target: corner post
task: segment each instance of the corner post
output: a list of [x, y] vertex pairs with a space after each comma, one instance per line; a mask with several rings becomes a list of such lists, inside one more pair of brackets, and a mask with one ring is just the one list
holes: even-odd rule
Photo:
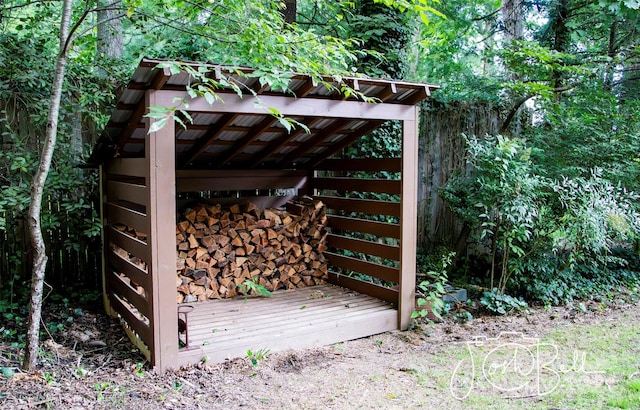
[[[155, 368], [161, 372], [178, 366], [178, 334], [175, 277], [175, 259], [176, 255], [175, 240], [176, 195], [175, 158], [175, 122], [170, 120], [161, 129], [146, 136], [145, 153], [149, 168], [148, 192], [149, 196], [147, 214], [150, 225], [148, 239], [151, 252], [151, 262], [148, 267], [152, 282], [152, 320], [154, 345], [151, 352], [151, 357]], [[148, 90], [145, 96], [145, 108], [163, 103], [154, 90]], [[146, 131], [156, 119], [145, 118]]]
[[105, 230], [106, 224], [106, 220], [104, 208], [104, 205], [107, 199], [105, 187], [106, 183], [105, 173], [106, 173], [104, 164], [99, 164], [99, 204], [100, 220], [103, 227], [101, 230], [101, 276], [103, 299], [103, 303], [105, 310], [110, 316], [115, 316], [115, 314], [111, 307], [108, 295], [108, 290], [106, 276], [106, 251], [109, 245], [106, 240]]
[[418, 178], [418, 108], [414, 107], [413, 119], [403, 121], [402, 150], [402, 173], [401, 177], [402, 183], [401, 206], [401, 242], [400, 277], [398, 301], [398, 326], [401, 330], [405, 330], [410, 326], [411, 316], [415, 308], [416, 258], [417, 234], [417, 200]]

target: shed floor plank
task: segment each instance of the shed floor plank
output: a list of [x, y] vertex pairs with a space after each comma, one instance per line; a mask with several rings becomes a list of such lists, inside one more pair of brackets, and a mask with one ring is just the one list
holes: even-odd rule
[[326, 345], [378, 334], [397, 328], [397, 311], [395, 307], [381, 300], [333, 285], [320, 285], [288, 291], [275, 292], [271, 297], [253, 297], [206, 301], [190, 304], [194, 310], [188, 314], [189, 346], [179, 351], [180, 365], [193, 364], [205, 359], [210, 362], [221, 362], [227, 359], [246, 356], [247, 350], [268, 349], [272, 352]]

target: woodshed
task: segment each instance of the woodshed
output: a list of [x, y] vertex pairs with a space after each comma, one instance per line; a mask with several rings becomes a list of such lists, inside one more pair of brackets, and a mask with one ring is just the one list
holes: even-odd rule
[[[226, 87], [217, 91], [222, 100], [209, 104], [203, 97], [189, 98], [185, 87], [191, 80], [189, 74], [156, 67], [163, 61], [143, 59], [120, 97], [107, 126], [90, 159], [100, 167], [104, 239], [104, 300], [107, 311], [120, 319], [129, 337], [159, 371], [206, 360], [217, 362], [262, 349], [277, 350], [330, 344], [408, 327], [414, 306], [415, 290], [418, 148], [418, 103], [428, 98], [436, 85], [363, 78], [341, 78], [344, 83], [377, 102], [362, 102], [303, 75], [292, 75], [288, 93], [262, 85], [246, 68], [243, 75], [224, 66], [208, 65], [211, 77], [242, 85], [244, 96]], [[339, 159], [341, 151], [389, 120], [402, 123], [402, 158]], [[157, 119], [144, 116], [152, 106], [178, 107], [191, 117], [184, 128], [172, 120], [155, 132], [148, 132]], [[242, 281], [258, 276], [251, 262], [265, 266], [260, 281], [274, 289], [271, 296], [242, 295]], [[269, 108], [306, 126], [287, 131]], [[283, 208], [314, 217], [301, 224], [295, 212], [289, 218]], [[198, 297], [182, 295], [177, 289], [199, 289]], [[232, 270], [240, 273], [229, 286]], [[312, 232], [299, 230], [309, 224], [313, 226]], [[302, 281], [295, 272], [310, 274]], [[246, 239], [232, 247], [238, 236]], [[328, 78], [338, 89], [342, 85]]]

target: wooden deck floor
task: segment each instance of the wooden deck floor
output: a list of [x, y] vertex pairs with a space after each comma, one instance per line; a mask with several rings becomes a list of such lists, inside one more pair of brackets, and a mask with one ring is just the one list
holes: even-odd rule
[[388, 303], [341, 287], [330, 285], [323, 285], [287, 291], [279, 291], [268, 297], [241, 298], [193, 303], [193, 311], [188, 314], [189, 346], [179, 351], [180, 365], [196, 363], [206, 357], [209, 362], [221, 362], [228, 358], [245, 357], [247, 350], [268, 349], [272, 352], [288, 349], [297, 349], [331, 344], [386, 332], [397, 328], [397, 309]]

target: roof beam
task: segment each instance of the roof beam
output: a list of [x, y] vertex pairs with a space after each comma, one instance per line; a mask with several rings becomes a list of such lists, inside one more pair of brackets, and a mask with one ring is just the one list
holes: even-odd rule
[[116, 142], [118, 146], [122, 147], [125, 141], [130, 137], [134, 130], [138, 127], [141, 122], [146, 110], [144, 98], [138, 102], [138, 103], [127, 120], [126, 121], [126, 125], [120, 133]]
[[315, 98], [298, 98], [287, 96], [261, 95], [258, 100], [261, 104], [256, 104], [256, 98], [243, 98], [233, 93], [217, 93], [225, 102], [216, 102], [211, 105], [202, 97], [191, 99], [186, 92], [158, 90], [158, 100], [161, 105], [170, 107], [175, 105], [174, 98], [183, 99], [187, 102], [188, 107], [178, 107], [193, 112], [209, 112], [248, 114], [269, 114], [269, 109], [275, 109], [284, 116], [300, 116], [325, 117], [380, 120], [401, 120], [410, 119], [413, 112], [413, 105], [395, 104], [379, 104], [348, 100], [335, 100]]
[[[141, 98], [132, 111], [125, 127], [118, 137], [117, 145], [121, 146], [130, 136], [142, 120], [146, 110], [145, 103], [145, 99]], [[172, 75], [169, 70], [165, 68], [157, 71], [155, 75], [149, 82], [148, 89], [159, 90], [163, 88]]]
[[383, 102], [387, 100], [392, 96], [397, 93], [397, 88], [395, 84], [394, 83], [390, 83], [384, 88], [382, 92], [375, 97], [379, 99]]
[[299, 98], [306, 97], [311, 91], [317, 87], [317, 84], [312, 78], [308, 77], [301, 86], [294, 90], [293, 91], [295, 95]]

